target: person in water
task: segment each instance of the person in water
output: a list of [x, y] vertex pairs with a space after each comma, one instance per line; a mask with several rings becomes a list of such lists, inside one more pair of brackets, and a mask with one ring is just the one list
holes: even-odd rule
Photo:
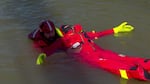
[[39, 28], [36, 29], [32, 31], [32, 32], [28, 34], [28, 38], [32, 40], [34, 43], [34, 47], [38, 48], [39, 50], [40, 48], [40, 52], [45, 52], [43, 48], [50, 46], [52, 43], [56, 41], [56, 39], [60, 38], [62, 36], [58, 33], [60, 32], [59, 28], [56, 28], [53, 22], [49, 20], [44, 20], [46, 21], [43, 21], [40, 23]]
[[103, 49], [96, 44], [95, 44], [93, 40], [96, 39], [100, 38], [100, 37], [112, 34], [116, 34], [120, 32], [129, 32], [133, 30], [135, 28], [132, 26], [127, 24], [127, 22], [123, 22], [122, 24], [118, 26], [111, 29], [106, 30], [98, 32], [93, 31], [91, 32], [84, 32], [81, 25], [73, 25], [75, 26], [67, 25], [63, 25], [60, 29], [62, 33], [63, 36], [62, 37], [58, 39], [48, 47], [44, 48], [48, 50], [49, 51], [44, 52], [39, 55], [37, 59], [37, 63], [38, 65], [42, 64], [45, 58], [52, 55], [54, 52], [56, 50], [61, 47], [63, 47], [65, 52], [69, 55], [72, 56], [73, 56], [79, 60], [79, 61], [83, 62], [99, 67], [117, 75], [121, 76], [122, 78], [129, 79], [133, 78], [141, 80], [149, 80], [150, 78], [150, 74], [147, 72], [150, 71], [150, 63], [149, 59], [147, 59], [136, 57], [119, 54], [115, 52], [108, 50]]

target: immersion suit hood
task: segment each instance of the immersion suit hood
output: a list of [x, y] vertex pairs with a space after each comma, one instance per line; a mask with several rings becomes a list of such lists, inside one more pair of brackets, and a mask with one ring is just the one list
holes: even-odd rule
[[39, 26], [42, 32], [47, 33], [51, 33], [55, 32], [55, 26], [53, 22], [49, 20], [45, 20], [47, 21], [43, 21]]

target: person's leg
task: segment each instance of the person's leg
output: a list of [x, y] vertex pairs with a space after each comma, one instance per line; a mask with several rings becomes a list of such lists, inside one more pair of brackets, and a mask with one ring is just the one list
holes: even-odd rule
[[103, 58], [99, 59], [99, 63], [98, 61], [99, 67], [112, 73], [120, 76], [123, 78], [128, 79], [132, 79], [145, 80], [149, 80], [150, 79], [150, 75], [143, 67], [136, 65], [132, 66], [134, 65], [130, 65], [116, 61], [108, 59], [101, 59]]
[[126, 55], [120, 54], [117, 53], [109, 50], [101, 50], [103, 49], [99, 50], [100, 57], [107, 59], [115, 60], [118, 61], [132, 65], [136, 65], [134, 64], [142, 66], [143, 68], [149, 71], [150, 71], [150, 59], [146, 59], [141, 57], [133, 56]]

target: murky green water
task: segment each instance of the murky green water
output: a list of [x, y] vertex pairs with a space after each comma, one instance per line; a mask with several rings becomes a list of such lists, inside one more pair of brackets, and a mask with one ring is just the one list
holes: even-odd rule
[[122, 80], [118, 77], [102, 70], [83, 65], [76, 62], [63, 54], [57, 54], [47, 59], [47, 61], [44, 65], [40, 66], [35, 66], [35, 60], [38, 54], [35, 49], [32, 48], [31, 41], [27, 39], [27, 34], [31, 32], [33, 29], [37, 28], [40, 21], [46, 19], [50, 19], [55, 22], [56, 26], [60, 26], [63, 24], [73, 24], [78, 23], [82, 24], [85, 30], [89, 31], [93, 29], [100, 31], [100, 30], [112, 28], [117, 25], [124, 21], [127, 21], [135, 27], [135, 31], [128, 34], [121, 34], [122, 36], [118, 38], [114, 38], [114, 35], [102, 38], [96, 41], [99, 45], [106, 49], [110, 49], [117, 52], [137, 56], [150, 58], [149, 46], [150, 40], [149, 36], [150, 26], [150, 1], [148, 0], [87, 0], [1, 0], [0, 3], [0, 48], [1, 46], [0, 55], [0, 83], [3, 84], [37, 84], [149, 84], [149, 82], [144, 82], [135, 80], [131, 80], [127, 81], [126, 80]]

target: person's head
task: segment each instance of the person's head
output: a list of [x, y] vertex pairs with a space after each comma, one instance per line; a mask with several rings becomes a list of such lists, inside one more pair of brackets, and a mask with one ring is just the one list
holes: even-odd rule
[[76, 25], [71, 26], [73, 25], [62, 25], [60, 29], [61, 30], [63, 34], [69, 34], [74, 33], [78, 33], [82, 32], [82, 26], [79, 24], [74, 24]]
[[73, 26], [71, 25], [62, 25], [60, 29], [61, 30], [63, 34], [72, 33], [74, 32]]
[[39, 28], [40, 26], [40, 32], [44, 32], [43, 33], [46, 38], [54, 37], [55, 35], [55, 26], [53, 22], [49, 20], [45, 20], [47, 21], [43, 21], [40, 25]]

